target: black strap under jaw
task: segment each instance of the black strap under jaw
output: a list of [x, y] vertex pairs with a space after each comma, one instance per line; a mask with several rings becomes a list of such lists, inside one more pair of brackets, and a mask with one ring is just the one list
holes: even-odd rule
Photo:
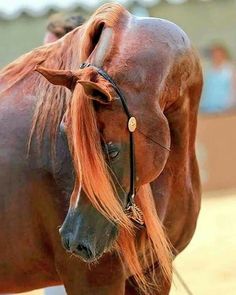
[[111, 84], [119, 97], [123, 107], [128, 119], [128, 123], [127, 124], [129, 132], [130, 142], [130, 189], [128, 195], [128, 200], [126, 210], [129, 210], [135, 205], [134, 200], [136, 192], [135, 189], [136, 174], [135, 173], [135, 156], [134, 145], [133, 132], [135, 131], [136, 127], [136, 119], [130, 113], [124, 96], [114, 81], [104, 70], [93, 65], [89, 63], [83, 63], [80, 65], [80, 69], [83, 69], [91, 66], [96, 69], [97, 72], [106, 80]]

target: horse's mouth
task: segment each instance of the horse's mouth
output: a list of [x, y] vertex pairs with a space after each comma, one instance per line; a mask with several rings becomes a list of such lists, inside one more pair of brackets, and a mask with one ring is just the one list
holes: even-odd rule
[[91, 257], [82, 254], [78, 251], [74, 251], [72, 252], [73, 256], [74, 256], [86, 263], [94, 263], [98, 261], [105, 253], [101, 253], [94, 256], [89, 256]]
[[100, 259], [106, 254], [113, 251], [114, 247], [109, 248], [111, 249], [106, 249], [101, 252], [95, 254], [91, 254], [87, 255], [86, 253], [81, 252], [81, 250], [80, 249], [76, 249], [72, 252], [70, 251], [66, 251], [68, 252], [74, 256], [78, 258], [84, 262], [87, 263], [95, 263]]

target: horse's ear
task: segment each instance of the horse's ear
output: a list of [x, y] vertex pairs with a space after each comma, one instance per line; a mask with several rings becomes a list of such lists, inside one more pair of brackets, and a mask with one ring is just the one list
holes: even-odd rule
[[35, 69], [35, 71], [39, 72], [41, 74], [51, 83], [55, 85], [65, 86], [71, 90], [73, 89], [76, 81], [76, 77], [71, 71], [59, 70], [54, 70], [45, 68], [41, 66], [36, 66]]
[[86, 94], [92, 99], [104, 104], [106, 104], [112, 101], [113, 99], [111, 94], [108, 88], [105, 84], [103, 85], [100, 83], [98, 83], [90, 81], [81, 80], [77, 80], [77, 83], [81, 84], [83, 87]]

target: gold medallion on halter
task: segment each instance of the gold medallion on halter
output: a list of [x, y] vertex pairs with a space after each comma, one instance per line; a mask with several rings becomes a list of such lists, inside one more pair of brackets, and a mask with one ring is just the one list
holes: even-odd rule
[[134, 117], [130, 117], [128, 121], [128, 128], [130, 132], [134, 132], [137, 126], [136, 118]]

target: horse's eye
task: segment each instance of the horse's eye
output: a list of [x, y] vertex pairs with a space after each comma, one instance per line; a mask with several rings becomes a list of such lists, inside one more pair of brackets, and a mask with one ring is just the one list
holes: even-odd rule
[[118, 155], [119, 153], [119, 149], [112, 143], [108, 143], [107, 145], [107, 149], [108, 155], [111, 160], [115, 159]]
[[109, 157], [112, 159], [114, 159], [118, 156], [119, 152], [118, 150], [113, 150], [109, 151]]

